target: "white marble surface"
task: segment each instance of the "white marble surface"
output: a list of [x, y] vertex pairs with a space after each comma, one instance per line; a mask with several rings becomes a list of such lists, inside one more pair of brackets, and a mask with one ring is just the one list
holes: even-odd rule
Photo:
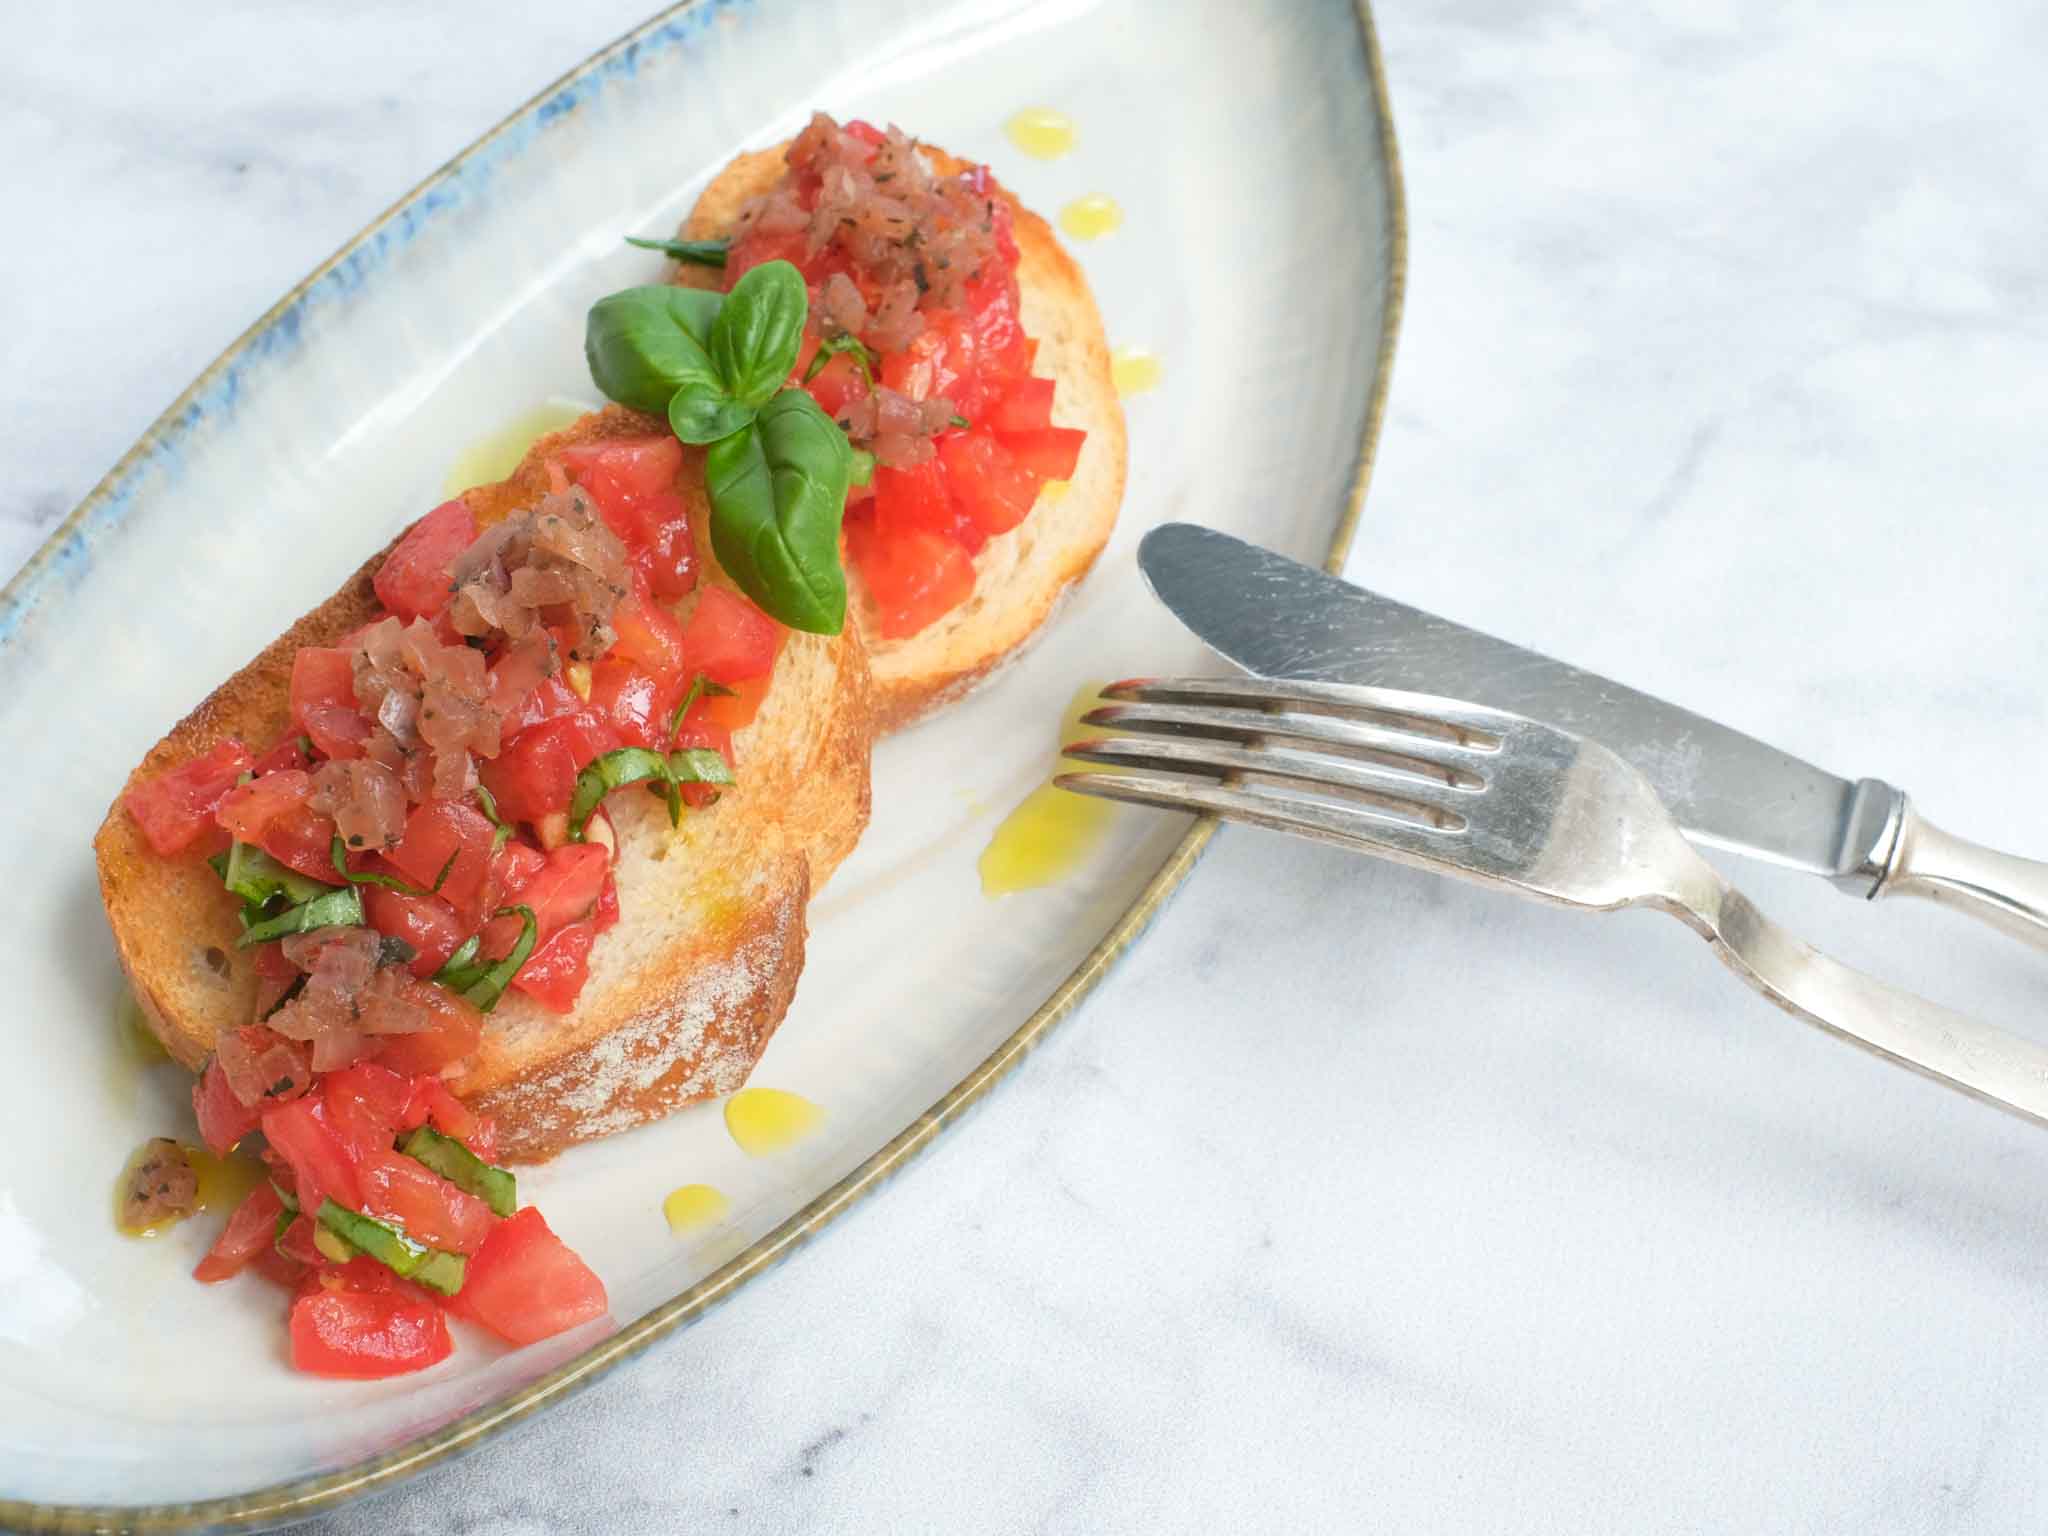
[[[643, 1362], [501, 1444], [320, 1526], [337, 1531], [957, 1530], [2016, 1531], [2039, 1529], [2048, 1378], [2048, 1137], [1792, 1027], [1728, 983], [1674, 924], [1545, 912], [1253, 835], [1229, 833], [1110, 984], [965, 1126], [815, 1247]], [[2048, 809], [1993, 797], [2038, 790], [2048, 740], [2039, 609], [2048, 277], [2048, 25], [2012, 0], [1931, 11], [1895, 1], [1852, 8], [1387, 4], [1379, 11], [1408, 181], [1412, 282], [1380, 466], [1353, 569], [1395, 593], [1676, 693], [1840, 767], [1897, 778], [1964, 830], [2048, 851]], [[641, 16], [644, 0], [564, 6], [146, 6], [129, 1], [16, 16], [0, 78], [11, 237], [0, 243], [0, 567], [16, 564], [171, 397], [285, 286], [508, 107]], [[1864, 909], [1743, 870], [1756, 893], [1844, 952], [2011, 1021], [2041, 995], [2038, 962], [1939, 916]]]

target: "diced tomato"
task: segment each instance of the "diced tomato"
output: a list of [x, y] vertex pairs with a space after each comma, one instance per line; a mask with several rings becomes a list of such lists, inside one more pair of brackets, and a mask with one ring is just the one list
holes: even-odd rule
[[429, 985], [416, 995], [435, 1015], [435, 1023], [427, 1030], [387, 1038], [377, 1060], [392, 1072], [408, 1075], [434, 1074], [473, 1053], [481, 1042], [482, 1016], [474, 1006], [445, 988]]
[[251, 771], [258, 777], [281, 771], [309, 769], [313, 763], [307, 751], [308, 740], [297, 733], [289, 733], [256, 759]]
[[413, 895], [374, 885], [361, 887], [366, 919], [378, 932], [401, 939], [413, 947], [416, 956], [409, 965], [413, 976], [430, 978], [446, 961], [470, 930], [449, 902], [433, 894]]
[[418, 1371], [444, 1360], [454, 1348], [444, 1315], [433, 1302], [409, 1300], [393, 1293], [321, 1289], [293, 1301], [288, 1325], [293, 1367], [312, 1374], [352, 1379], [374, 1379]]
[[466, 1192], [411, 1157], [386, 1150], [365, 1156], [358, 1171], [364, 1214], [395, 1224], [415, 1241], [452, 1252], [471, 1254], [483, 1245], [493, 1220], [486, 1202]]
[[372, 579], [376, 595], [385, 607], [402, 619], [432, 616], [446, 604], [452, 591], [448, 568], [479, 536], [475, 518], [462, 500], [447, 501], [419, 520], [398, 543]]
[[464, 1286], [447, 1304], [449, 1309], [492, 1330], [514, 1345], [531, 1344], [604, 1315], [609, 1305], [604, 1286], [586, 1264], [553, 1233], [537, 1208], [528, 1206], [495, 1226], [480, 1250], [469, 1259]]
[[312, 793], [311, 775], [303, 769], [282, 769], [253, 779], [230, 790], [216, 809], [215, 818], [235, 839], [252, 844], [259, 842], [266, 827], [278, 816], [302, 804]]
[[696, 587], [698, 573], [695, 547], [686, 506], [675, 485], [682, 465], [682, 446], [673, 436], [665, 436], [584, 444], [564, 450], [560, 460], [573, 478], [590, 493], [607, 525], [634, 551], [636, 566], [645, 572], [657, 597], [672, 601]]
[[917, 531], [941, 534], [961, 544], [970, 554], [980, 551], [990, 534], [980, 521], [964, 512], [948, 489], [945, 466], [937, 456], [921, 465], [902, 470], [880, 467], [874, 473], [873, 521], [877, 534], [886, 540]]
[[728, 290], [749, 270], [768, 261], [789, 260], [803, 271], [807, 282], [814, 280], [814, 275], [805, 269], [810, 263], [804, 230], [785, 233], [756, 232], [736, 241], [728, 252], [724, 281]]
[[998, 431], [995, 435], [1019, 468], [1041, 480], [1068, 480], [1074, 475], [1082, 447], [1087, 435], [1083, 429], [1047, 427], [1028, 431]]
[[957, 504], [990, 535], [1005, 532], [1022, 522], [1035, 503], [1041, 479], [1018, 465], [1006, 447], [992, 435], [976, 432], [944, 435], [939, 441], [938, 455], [945, 468], [948, 487]]
[[1030, 431], [1050, 427], [1056, 382], [1050, 378], [1026, 376], [1013, 382], [1000, 398], [990, 405], [977, 425], [1000, 433]]
[[[486, 1117], [478, 1115], [458, 1100], [438, 1077], [422, 1076], [413, 1081], [413, 1101], [408, 1111], [409, 1123], [417, 1124], [430, 1121], [436, 1130], [467, 1145], [480, 1157], [489, 1158], [495, 1150], [495, 1124]], [[484, 1150], [480, 1142], [492, 1148], [491, 1153]]]
[[211, 826], [217, 807], [253, 763], [248, 751], [239, 741], [227, 738], [198, 756], [129, 788], [122, 801], [154, 852], [167, 856], [182, 851]]
[[595, 710], [581, 709], [575, 714], [562, 717], [520, 733], [505, 745], [499, 756], [481, 765], [481, 778], [496, 800], [501, 818], [514, 821], [533, 821], [566, 808], [572, 796], [576, 774], [595, 757], [622, 744], [617, 732]]
[[412, 1080], [380, 1062], [358, 1062], [323, 1076], [320, 1091], [325, 1104], [325, 1120], [360, 1171], [366, 1157], [389, 1150], [398, 1132], [422, 1124], [424, 1112], [414, 1116], [415, 1091]]
[[263, 851], [295, 871], [330, 884], [340, 883], [332, 862], [332, 844], [336, 831], [334, 820], [301, 804], [283, 811], [265, 824], [257, 841]]
[[[685, 721], [674, 737], [673, 749], [708, 748], [719, 753], [729, 768], [736, 768], [730, 728], [693, 709], [691, 718]], [[680, 792], [685, 803], [695, 809], [701, 809], [715, 802], [721, 792], [720, 786], [706, 784], [683, 784]], [[737, 701], [713, 698], [712, 703], [723, 704]], [[753, 685], [741, 684], [742, 690]]]
[[618, 637], [610, 654], [635, 663], [658, 680], [671, 681], [683, 675], [685, 646], [684, 628], [667, 608], [659, 603], [631, 595], [618, 603], [611, 620]]
[[494, 827], [476, 806], [460, 801], [437, 799], [424, 802], [410, 811], [402, 838], [385, 856], [406, 880], [423, 889], [432, 889], [439, 880], [438, 899], [469, 920], [462, 930], [466, 933], [480, 915], [492, 859]]
[[299, 649], [294, 658], [289, 690], [292, 719], [322, 755], [339, 759], [361, 756], [372, 725], [359, 710], [355, 699], [352, 660], [349, 650], [309, 646]]
[[[266, 1280], [287, 1290], [295, 1290], [308, 1271], [305, 1263], [281, 1250], [280, 1246], [274, 1245], [258, 1252], [250, 1267]], [[293, 1228], [303, 1225], [303, 1218], [295, 1218], [292, 1227], [287, 1227], [287, 1240]]]
[[846, 523], [846, 551], [879, 609], [879, 630], [884, 638], [900, 638], [915, 634], [971, 596], [976, 578], [971, 559], [958, 543], [937, 534], [913, 531], [891, 539], [878, 538], [872, 519], [849, 517]]
[[570, 1012], [587, 980], [590, 953], [597, 931], [592, 919], [564, 925], [538, 947], [513, 978], [512, 986], [532, 996], [544, 1006], [557, 1013]]
[[234, 1094], [218, 1061], [209, 1060], [193, 1087], [192, 1095], [195, 1114], [203, 1143], [217, 1156], [225, 1157], [241, 1140], [258, 1128], [261, 1116], [260, 1106], [244, 1105]]
[[194, 1270], [194, 1277], [204, 1283], [216, 1283], [231, 1277], [273, 1244], [277, 1220], [284, 1208], [276, 1190], [266, 1181], [256, 1185], [235, 1209], [222, 1233]]
[[589, 706], [603, 716], [625, 744], [665, 750], [668, 721], [680, 696], [679, 679], [663, 683], [622, 656], [608, 655], [593, 664]]
[[518, 708], [505, 717], [502, 729], [502, 739], [506, 741], [541, 724], [576, 713], [584, 707], [584, 701], [559, 677], [550, 677], [533, 687], [524, 697]]
[[283, 1257], [299, 1265], [313, 1267], [329, 1262], [317, 1247], [314, 1236], [316, 1225], [312, 1218], [302, 1213], [286, 1226], [283, 1234], [275, 1238], [273, 1246]]
[[317, 1210], [321, 1199], [329, 1195], [353, 1209], [359, 1206], [359, 1196], [349, 1151], [329, 1118], [323, 1095], [312, 1095], [267, 1109], [262, 1116], [262, 1129], [268, 1143], [292, 1168], [298, 1197], [306, 1210]]
[[601, 846], [591, 843], [566, 843], [547, 855], [546, 864], [519, 894], [518, 901], [534, 910], [541, 943], [565, 926], [589, 916], [609, 875], [609, 856]]
[[515, 897], [545, 865], [546, 857], [540, 850], [521, 840], [513, 839], [506, 842], [493, 857], [491, 883], [493, 898], [489, 905], [494, 909], [504, 905]]
[[772, 675], [730, 684], [730, 693], [706, 695], [692, 708], [691, 716], [698, 724], [716, 728], [725, 734], [722, 742], [677, 740], [675, 746], [715, 745], [726, 758], [729, 767], [736, 767], [730, 748], [730, 735], [752, 722], [773, 685]]
[[697, 604], [683, 635], [683, 653], [689, 673], [702, 672], [713, 681], [730, 684], [770, 673], [782, 640], [780, 627], [747, 599], [724, 588], [707, 586], [699, 593]]
[[[969, 419], [979, 419], [1004, 381], [1022, 374], [1029, 365], [1019, 312], [1020, 294], [1014, 271], [985, 270], [981, 279], [967, 285], [966, 304], [974, 337], [974, 353], [987, 394], [968, 394], [975, 407]], [[996, 200], [1001, 209], [999, 243], [1008, 236], [1008, 205]]]

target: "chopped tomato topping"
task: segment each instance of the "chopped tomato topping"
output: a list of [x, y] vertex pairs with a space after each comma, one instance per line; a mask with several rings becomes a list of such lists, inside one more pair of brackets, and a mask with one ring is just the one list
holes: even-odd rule
[[417, 1107], [413, 1080], [378, 1062], [359, 1062], [325, 1075], [320, 1086], [326, 1121], [358, 1170], [367, 1157], [389, 1149], [398, 1132], [424, 1123], [425, 1110]]
[[945, 469], [949, 489], [958, 506], [989, 535], [1004, 533], [1022, 522], [1036, 501], [1041, 478], [1020, 467], [1003, 443], [990, 434], [962, 433], [941, 437], [938, 452]]
[[608, 655], [593, 666], [589, 706], [604, 718], [625, 744], [666, 750], [669, 719], [681, 695], [678, 678], [663, 683], [626, 658]]
[[576, 445], [561, 452], [561, 462], [572, 478], [590, 494], [607, 525], [634, 551], [634, 564], [646, 575], [656, 596], [671, 601], [694, 589], [698, 576], [696, 554], [687, 508], [675, 485], [682, 466], [682, 445], [672, 436], [664, 436]]
[[945, 464], [936, 456], [925, 464], [902, 470], [880, 468], [875, 472], [872, 524], [877, 536], [885, 542], [916, 532], [939, 534], [956, 541], [971, 554], [979, 551], [987, 541], [990, 530], [961, 507], [948, 488]]
[[259, 1127], [261, 1106], [245, 1104], [235, 1095], [217, 1058], [208, 1062], [193, 1087], [193, 1105], [202, 1141], [217, 1156], [224, 1157], [243, 1139]]
[[[730, 729], [694, 708], [690, 716], [682, 725], [674, 738], [673, 749], [706, 748], [717, 751], [730, 767], [735, 761]], [[683, 784], [681, 788], [682, 799], [691, 807], [701, 809], [715, 802], [721, 793], [718, 786], [707, 784]], [[715, 698], [711, 702], [717, 704], [739, 702]]]
[[425, 979], [440, 969], [470, 930], [450, 903], [435, 895], [413, 895], [370, 884], [361, 889], [367, 923], [379, 932], [403, 940], [416, 951], [410, 966], [413, 975]]
[[155, 853], [173, 855], [187, 847], [207, 829], [222, 801], [253, 764], [249, 752], [240, 742], [228, 738], [201, 755], [131, 787], [124, 793], [123, 803]]
[[973, 592], [975, 574], [971, 559], [958, 543], [941, 535], [917, 530], [888, 540], [878, 535], [872, 518], [848, 517], [846, 525], [846, 551], [876, 604], [879, 615], [878, 629], [884, 638], [902, 638], [916, 633], [964, 602]]
[[[637, 597], [629, 597], [620, 602], [611, 619], [618, 635], [610, 655], [635, 663], [658, 680], [674, 680], [685, 670], [685, 629], [664, 605]], [[707, 589], [698, 601], [700, 607], [713, 589]]]
[[590, 952], [597, 932], [594, 918], [562, 925], [536, 949], [512, 980], [512, 986], [530, 995], [555, 1013], [570, 1012], [588, 978]]
[[1049, 378], [1027, 376], [1015, 381], [985, 412], [981, 424], [998, 433], [1030, 431], [1050, 427], [1056, 381]]
[[277, 1221], [284, 1209], [281, 1199], [272, 1185], [266, 1181], [256, 1185], [235, 1209], [221, 1235], [194, 1270], [195, 1278], [205, 1283], [216, 1283], [237, 1273], [273, 1244]]
[[355, 1379], [374, 1379], [422, 1370], [448, 1357], [453, 1343], [442, 1310], [431, 1301], [407, 1299], [395, 1293], [315, 1289], [293, 1301], [288, 1328], [293, 1366], [312, 1374]]
[[438, 885], [437, 899], [468, 919], [461, 932], [466, 933], [479, 921], [492, 860], [493, 826], [477, 807], [461, 802], [434, 798], [411, 809], [401, 839], [385, 856], [406, 880], [426, 891]]
[[502, 819], [531, 822], [566, 808], [572, 796], [577, 773], [595, 757], [622, 744], [617, 732], [596, 711], [580, 707], [577, 712], [547, 722], [517, 735], [496, 758], [485, 762], [481, 771], [484, 784], [493, 793]]
[[330, 1195], [344, 1205], [357, 1209], [359, 1201], [352, 1156], [328, 1115], [324, 1096], [314, 1094], [265, 1110], [260, 1123], [269, 1146], [291, 1167], [300, 1204], [308, 1211], [317, 1211], [322, 1198]]
[[479, 531], [474, 517], [464, 502], [457, 498], [444, 503], [419, 520], [398, 543], [373, 577], [374, 592], [386, 608], [403, 619], [434, 616], [445, 606], [452, 592], [449, 567], [475, 540]]
[[689, 673], [702, 673], [715, 682], [729, 684], [769, 674], [782, 641], [780, 626], [743, 597], [724, 588], [708, 586], [702, 590], [682, 638], [683, 663]]
[[299, 650], [294, 658], [289, 688], [289, 701], [293, 721], [324, 757], [349, 758], [362, 755], [372, 724], [358, 709], [355, 695], [352, 657], [349, 650], [308, 646]]
[[309, 740], [296, 732], [286, 735], [255, 761], [251, 772], [259, 777], [276, 771], [309, 769], [313, 764], [307, 749]]
[[[518, 901], [534, 910], [540, 939], [543, 943], [560, 928], [589, 916], [609, 875], [609, 856], [601, 846], [591, 843], [565, 843], [548, 854], [545, 865], [519, 894]], [[516, 919], [497, 919], [512, 924], [510, 932], [515, 939], [520, 928]], [[491, 948], [487, 937], [484, 948]]]
[[476, 1051], [482, 1037], [482, 1015], [471, 1003], [442, 987], [427, 987], [418, 996], [434, 1015], [435, 1022], [426, 1030], [387, 1038], [379, 1055], [379, 1063], [395, 1073], [411, 1075], [433, 1075]]
[[389, 1150], [366, 1154], [358, 1169], [363, 1213], [395, 1225], [415, 1241], [452, 1252], [470, 1254], [482, 1247], [493, 1219], [486, 1202], [466, 1192], [412, 1158]]
[[282, 769], [253, 779], [230, 790], [215, 811], [216, 820], [237, 840], [253, 844], [258, 843], [270, 822], [280, 815], [303, 804], [312, 793], [311, 774], [301, 769]]
[[1070, 479], [1075, 473], [1086, 433], [1079, 429], [1048, 427], [1024, 431], [998, 431], [995, 435], [1019, 469], [1041, 481]]
[[332, 862], [332, 841], [337, 831], [332, 817], [313, 812], [307, 805], [302, 804], [283, 811], [265, 824], [257, 841], [262, 850], [288, 867], [311, 878], [337, 884], [339, 879]]
[[531, 1344], [604, 1315], [609, 1303], [603, 1283], [551, 1229], [536, 1207], [526, 1207], [494, 1226], [480, 1250], [469, 1259], [464, 1287], [448, 1301], [448, 1309], [493, 1331], [514, 1345]]

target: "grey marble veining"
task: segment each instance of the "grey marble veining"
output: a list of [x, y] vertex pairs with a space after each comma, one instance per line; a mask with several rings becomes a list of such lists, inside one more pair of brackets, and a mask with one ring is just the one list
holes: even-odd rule
[[[2048, 1140], [1789, 1024], [1742, 994], [1685, 934], [1647, 915], [1590, 921], [1258, 836], [1229, 832], [1103, 991], [954, 1135], [815, 1246], [637, 1365], [492, 1448], [319, 1525], [321, 1531], [998, 1530], [2035, 1531], [2041, 1526], [2048, 1363]], [[1676, 697], [1847, 773], [1884, 773], [1962, 831], [2048, 852], [2048, 809], [2020, 800], [2003, 827], [1945, 815], [1988, 777], [2035, 785], [2048, 737], [2042, 655], [2014, 653], [2010, 616], [2040, 604], [2048, 393], [2048, 18], [2013, 0], [1930, 8], [1886, 0], [1860, 7], [1385, 3], [1379, 11], [1408, 183], [1412, 281], [1379, 466], [1354, 567], [1387, 592]], [[489, 6], [146, 6], [127, 1], [16, 17], [0, 78], [12, 238], [0, 242], [0, 567], [16, 564], [195, 371], [290, 282], [505, 109], [642, 15], [644, 0], [525, 11]], [[2037, 959], [1939, 917], [1864, 909], [1744, 870], [1745, 885], [1847, 955], [2009, 1021], [2040, 993]], [[1620, 976], [1614, 1016], [1585, 1017], [1558, 978], [1577, 970]], [[1637, 637], [1684, 626], [1715, 642], [1644, 650]]]

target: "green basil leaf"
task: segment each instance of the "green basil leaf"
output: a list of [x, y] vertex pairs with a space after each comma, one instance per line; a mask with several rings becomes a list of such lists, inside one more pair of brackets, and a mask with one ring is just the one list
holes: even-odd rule
[[844, 624], [847, 591], [839, 544], [853, 454], [844, 434], [806, 392], [792, 388], [777, 395], [762, 409], [752, 427], [711, 444], [705, 461], [712, 541], [718, 560], [750, 599], [783, 624], [815, 633], [838, 633]]
[[502, 960], [487, 967], [480, 976], [461, 988], [460, 995], [483, 1012], [491, 1012], [506, 988], [532, 953], [537, 941], [537, 918], [530, 907], [521, 905], [494, 911], [493, 916], [519, 915], [523, 920], [523, 931], [510, 953]]
[[640, 248], [658, 251], [681, 263], [721, 268], [726, 266], [731, 242], [725, 239], [690, 240], [676, 239], [655, 239], [628, 236], [624, 237], [627, 244]]
[[710, 680], [705, 673], [697, 672], [689, 688], [672, 713], [667, 734], [672, 741], [692, 707], [700, 697], [714, 696], [733, 697], [736, 691], [720, 683]]
[[722, 754], [711, 748], [691, 748], [671, 753], [667, 761], [670, 774], [676, 782], [730, 786], [736, 782], [733, 775]]
[[513, 828], [500, 817], [495, 799], [491, 792], [480, 783], [474, 790], [481, 811], [494, 828], [491, 852], [494, 857], [511, 835]]
[[850, 355], [870, 394], [875, 390], [874, 368], [877, 360], [871, 350], [851, 333], [838, 333], [821, 341], [804, 375], [803, 382], [808, 384], [827, 366], [832, 357], [842, 354]]
[[512, 1171], [484, 1162], [463, 1143], [422, 1124], [411, 1132], [399, 1143], [399, 1150], [469, 1193], [485, 1200], [495, 1215], [509, 1218], [517, 1208], [516, 1178]]
[[261, 909], [275, 898], [281, 897], [292, 904], [310, 901], [333, 888], [288, 868], [253, 845], [235, 841], [228, 851], [212, 856], [208, 861], [230, 892], [242, 899], [246, 909]]
[[666, 783], [669, 778], [667, 762], [661, 754], [644, 748], [626, 747], [601, 754], [579, 772], [568, 812], [568, 836], [571, 841], [582, 841], [589, 818], [611, 790], [646, 779], [658, 779]]
[[360, 894], [353, 885], [336, 889], [327, 889], [319, 896], [291, 907], [280, 914], [249, 927], [236, 941], [238, 948], [328, 926], [362, 926], [365, 920]]
[[677, 438], [687, 444], [708, 444], [742, 429], [754, 420], [756, 411], [732, 398], [720, 384], [692, 381], [678, 389], [668, 403], [666, 413], [672, 430]]
[[667, 285], [651, 285], [627, 289], [596, 302], [586, 320], [586, 356], [593, 381], [608, 398], [642, 411], [663, 415], [676, 391], [687, 383], [721, 384], [707, 348], [724, 300], [716, 293]]
[[[346, 845], [338, 833], [331, 840], [331, 861], [340, 878], [352, 885], [376, 885], [405, 894], [416, 896], [430, 894], [399, 878], [376, 872], [352, 872], [346, 864]], [[445, 879], [455, 856], [451, 854], [449, 864], [443, 868], [441, 878]], [[433, 888], [438, 891], [440, 882]]]
[[434, 982], [459, 992], [479, 979], [488, 966], [475, 963], [480, 946], [480, 935], [472, 934], [453, 952], [445, 963], [430, 979]]
[[752, 267], [726, 295], [710, 331], [708, 351], [718, 379], [730, 395], [744, 406], [760, 409], [782, 388], [795, 364], [809, 312], [807, 290], [800, 272], [787, 260], [775, 260]]

